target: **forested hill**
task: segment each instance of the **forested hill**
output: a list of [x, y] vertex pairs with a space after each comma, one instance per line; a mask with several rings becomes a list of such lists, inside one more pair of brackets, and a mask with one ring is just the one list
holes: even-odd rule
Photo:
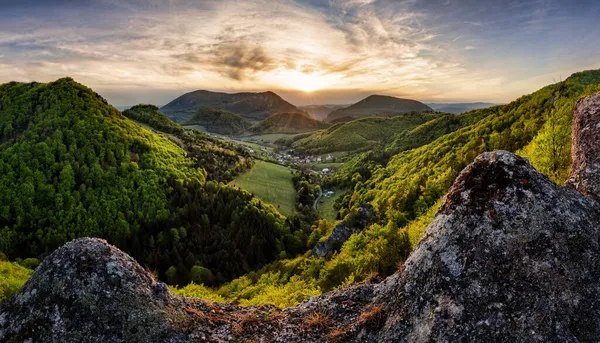
[[225, 110], [239, 115], [248, 120], [259, 121], [277, 113], [290, 112], [298, 111], [296, 107], [283, 99], [273, 92], [253, 93], [233, 93], [235, 94], [212, 92], [203, 90], [199, 90], [182, 95], [160, 109], [173, 120], [177, 122], [184, 122], [199, 109], [202, 107], [208, 107]]
[[246, 119], [234, 113], [219, 109], [207, 107], [201, 107], [190, 117], [182, 124], [187, 125], [197, 125], [204, 126], [208, 132], [212, 132], [227, 135], [233, 135], [241, 133], [252, 126], [252, 123]]
[[124, 115], [129, 118], [140, 123], [146, 124], [153, 128], [163, 132], [178, 134], [183, 134], [184, 130], [182, 126], [171, 121], [167, 116], [160, 112], [158, 107], [154, 105], [140, 104], [123, 111]]
[[372, 95], [348, 107], [336, 110], [332, 112], [327, 116], [326, 121], [331, 122], [344, 117], [351, 117], [358, 118], [379, 115], [394, 115], [411, 112], [433, 111], [430, 107], [420, 102], [415, 100], [398, 98], [389, 96], [376, 95]]
[[[126, 118], [92, 90], [68, 78], [47, 84], [33, 83], [9, 83], [0, 86], [0, 189], [0, 249], [11, 259], [19, 257], [42, 257], [67, 241], [76, 237], [91, 236], [105, 238], [131, 254], [140, 262], [172, 282], [182, 284], [194, 279], [210, 284], [227, 280], [287, 254], [295, 254], [302, 250], [302, 242], [290, 232], [284, 218], [273, 208], [265, 205], [248, 193], [214, 181], [206, 182], [207, 173], [203, 166], [206, 161], [219, 161], [226, 167], [232, 160], [223, 160], [223, 147], [191, 131], [173, 138], [144, 128]], [[245, 168], [251, 160], [239, 158], [240, 168]], [[215, 180], [227, 176], [213, 171]], [[237, 154], [232, 150], [225, 154], [231, 158]]]
[[327, 128], [331, 125], [312, 118], [308, 115], [304, 113], [294, 112], [290, 113], [280, 113], [272, 116], [264, 120], [250, 128], [251, 132], [260, 134], [271, 133], [296, 133], [309, 132]]
[[276, 143], [284, 147], [289, 147], [301, 153], [316, 154], [343, 151], [368, 150], [380, 145], [390, 143], [395, 137], [403, 132], [411, 130], [420, 125], [441, 115], [441, 114], [430, 112], [424, 112], [420, 113], [410, 113], [400, 114], [393, 117], [374, 117], [358, 119], [347, 122], [336, 124], [325, 130], [319, 131], [309, 135], [305, 134], [301, 134], [278, 140]]

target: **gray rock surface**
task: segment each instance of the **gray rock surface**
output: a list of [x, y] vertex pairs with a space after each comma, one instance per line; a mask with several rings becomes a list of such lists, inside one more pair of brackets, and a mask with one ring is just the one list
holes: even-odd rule
[[569, 178], [566, 185], [575, 189], [581, 193], [600, 200], [600, 143], [598, 139], [600, 136], [600, 93], [579, 99], [576, 105], [573, 117], [572, 132], [572, 166]]
[[592, 167], [600, 156], [591, 142], [600, 142], [600, 132], [592, 120], [590, 108], [597, 108], [597, 96], [579, 102], [574, 120], [581, 120], [573, 137], [574, 146], [573, 157], [582, 161], [574, 167], [577, 182], [569, 187], [558, 186], [539, 173], [524, 159], [505, 151], [484, 153], [463, 170], [445, 198], [442, 206], [402, 270], [378, 284], [360, 284], [343, 288], [309, 299], [297, 306], [283, 310], [268, 306], [238, 307], [173, 296], [162, 283], [158, 283], [131, 258], [100, 239], [81, 239], [67, 244], [46, 258], [19, 293], [0, 305], [0, 342], [26, 341], [43, 342], [203, 342], [597, 342], [600, 335], [600, 204], [595, 200], [597, 175]]
[[337, 250], [342, 246], [345, 241], [349, 239], [351, 235], [359, 232], [365, 229], [370, 224], [374, 214], [373, 206], [369, 204], [365, 204], [360, 206], [360, 207], [356, 214], [350, 221], [346, 220], [341, 222], [334, 227], [330, 236], [325, 240], [317, 243], [313, 249], [312, 253], [317, 256], [321, 257], [325, 257], [329, 252]]

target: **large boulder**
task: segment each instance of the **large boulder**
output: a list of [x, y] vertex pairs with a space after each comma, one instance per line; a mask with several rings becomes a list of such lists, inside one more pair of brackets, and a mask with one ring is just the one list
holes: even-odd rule
[[158, 282], [132, 258], [103, 240], [84, 238], [67, 243], [44, 260], [18, 294], [0, 306], [0, 342], [33, 340], [33, 342], [123, 342], [138, 341], [153, 342], [173, 340], [181, 337], [175, 319], [179, 317], [183, 308], [176, 308], [181, 302], [169, 292], [166, 284]]

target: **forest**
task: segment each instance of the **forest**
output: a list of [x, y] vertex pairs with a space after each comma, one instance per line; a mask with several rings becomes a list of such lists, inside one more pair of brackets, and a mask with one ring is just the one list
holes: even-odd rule
[[90, 236], [104, 238], [130, 254], [161, 278], [175, 284], [187, 284], [200, 268], [208, 283], [217, 284], [241, 275], [283, 256], [293, 256], [304, 251], [304, 243], [291, 231], [284, 218], [272, 206], [263, 204], [246, 191], [230, 187], [225, 184], [237, 173], [251, 167], [253, 161], [240, 149], [193, 131], [181, 133], [178, 127], [157, 116], [156, 108], [138, 106], [127, 112], [132, 118], [155, 129], [144, 128], [128, 119], [92, 90], [68, 78], [47, 84], [33, 83], [10, 83], [0, 86], [0, 183], [0, 249], [9, 259], [42, 258], [64, 243], [78, 237]]

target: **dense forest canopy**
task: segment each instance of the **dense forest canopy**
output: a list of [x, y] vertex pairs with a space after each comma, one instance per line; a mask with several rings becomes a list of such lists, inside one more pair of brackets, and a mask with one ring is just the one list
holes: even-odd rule
[[0, 249], [12, 259], [19, 257], [42, 257], [71, 239], [85, 236], [102, 237], [133, 255], [142, 263], [173, 283], [186, 284], [200, 268], [208, 269], [206, 283], [218, 283], [242, 274], [283, 256], [294, 255], [302, 251], [304, 245], [290, 230], [286, 220], [272, 206], [263, 204], [245, 191], [229, 187], [220, 182], [230, 180], [232, 174], [251, 166], [251, 159], [238, 154], [239, 150], [195, 132], [182, 132], [159, 115], [155, 108], [136, 106], [127, 114], [159, 130], [155, 132], [133, 123], [91, 90], [67, 78], [49, 84], [31, 83], [11, 83], [0, 86], [0, 185]]

